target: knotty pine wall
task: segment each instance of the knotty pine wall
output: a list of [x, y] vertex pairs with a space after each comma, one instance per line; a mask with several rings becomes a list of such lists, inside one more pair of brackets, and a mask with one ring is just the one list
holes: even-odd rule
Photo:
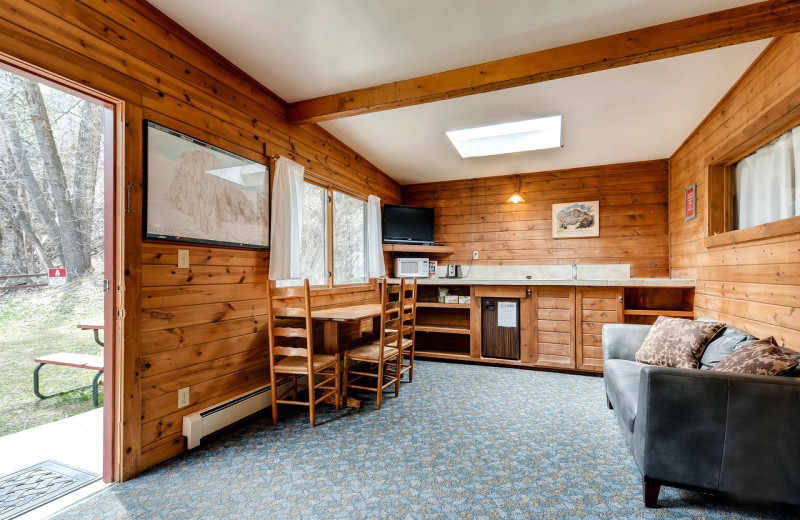
[[[267, 382], [268, 376], [264, 338], [265, 317], [264, 290], [268, 267], [269, 253], [234, 248], [181, 246], [190, 250], [190, 269], [177, 269], [177, 244], [142, 241], [142, 121], [147, 118], [262, 163], [264, 143], [269, 154], [284, 155], [300, 163], [320, 179], [367, 194], [377, 194], [384, 202], [399, 203], [401, 192], [398, 184], [316, 125], [300, 127], [287, 123], [285, 103], [145, 2], [138, 0], [91, 1], [87, 0], [0, 0], [0, 51], [8, 62], [18, 59], [124, 102], [124, 150], [124, 183], [132, 183], [132, 212], [124, 217], [124, 245], [125, 291], [124, 345], [120, 348], [123, 398], [122, 464], [116, 478], [126, 479], [182, 451], [181, 417]], [[318, 293], [320, 305], [376, 298], [376, 292], [351, 290]], [[177, 388], [190, 386], [191, 406], [177, 410]]]
[[[672, 175], [670, 192], [671, 261], [673, 276], [696, 278], [695, 316], [708, 316], [730, 323], [759, 337], [773, 336], [782, 344], [800, 351], [800, 231], [776, 237], [715, 247], [706, 247], [707, 211], [706, 167], [734, 148], [744, 146], [754, 149], [775, 134], [775, 129], [800, 123], [800, 35], [789, 35], [775, 40], [670, 159]], [[690, 221], [684, 221], [684, 188], [697, 182], [699, 217]]]
[[[577, 258], [583, 263], [630, 263], [632, 277], [669, 277], [668, 229], [667, 222], [668, 164], [666, 160], [653, 161], [456, 181], [403, 186], [404, 203], [435, 208], [435, 242], [455, 247], [455, 254], [438, 258], [439, 262], [469, 264], [473, 250], [479, 251], [479, 264], [499, 265], [520, 264], [570, 264]], [[552, 203], [600, 200], [600, 236], [588, 238], [552, 239]], [[525, 203], [511, 204], [505, 202], [519, 182]]]

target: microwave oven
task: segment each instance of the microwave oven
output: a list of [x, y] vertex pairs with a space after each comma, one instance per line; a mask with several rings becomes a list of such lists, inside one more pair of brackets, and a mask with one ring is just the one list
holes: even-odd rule
[[429, 259], [425, 258], [395, 258], [395, 277], [399, 278], [408, 277], [429, 277]]

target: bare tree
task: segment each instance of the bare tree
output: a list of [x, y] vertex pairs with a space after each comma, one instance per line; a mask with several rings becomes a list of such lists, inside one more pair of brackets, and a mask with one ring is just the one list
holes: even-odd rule
[[0, 70], [0, 195], [0, 269], [16, 272], [35, 271], [59, 263], [66, 268], [69, 278], [81, 275], [90, 269], [93, 243], [102, 244], [102, 239], [92, 241], [96, 235], [102, 236], [102, 226], [96, 229], [94, 223], [103, 144], [103, 110], [101, 106], [49, 88], [45, 97], [40, 84]]
[[33, 125], [39, 147], [44, 163], [44, 173], [51, 187], [50, 193], [58, 221], [59, 233], [61, 237], [62, 260], [67, 270], [68, 277], [80, 276], [85, 273], [89, 266], [85, 261], [83, 255], [83, 245], [84, 241], [80, 226], [81, 222], [74, 210], [67, 187], [66, 175], [56, 145], [46, 107], [39, 84], [28, 80], [22, 80], [25, 95], [32, 118]]
[[81, 105], [81, 119], [78, 137], [74, 181], [73, 197], [75, 214], [79, 221], [79, 227], [83, 243], [83, 259], [86, 266], [91, 266], [92, 240], [91, 242], [96, 188], [98, 176], [98, 167], [101, 150], [103, 126], [103, 109], [98, 105], [84, 101]]

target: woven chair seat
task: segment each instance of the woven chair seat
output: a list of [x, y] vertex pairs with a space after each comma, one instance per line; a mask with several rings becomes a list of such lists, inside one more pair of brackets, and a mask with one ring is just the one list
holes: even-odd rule
[[[380, 344], [377, 342], [358, 347], [348, 351], [347, 356], [350, 359], [361, 361], [369, 361], [376, 362], [379, 360]], [[395, 358], [398, 354], [398, 349], [393, 347], [384, 347], [383, 356], [384, 354], [384, 360], [389, 360]]]
[[[308, 363], [306, 357], [298, 356], [290, 356], [282, 359], [275, 364], [275, 371], [279, 373], [300, 374], [306, 374], [308, 370]], [[316, 372], [336, 363], [336, 357], [329, 355], [313, 355], [313, 361], [314, 371]]]
[[[410, 347], [413, 341], [409, 338], [403, 338], [402, 340], [401, 347], [404, 349]], [[387, 334], [393, 334], [397, 332], [396, 330], [387, 329]]]

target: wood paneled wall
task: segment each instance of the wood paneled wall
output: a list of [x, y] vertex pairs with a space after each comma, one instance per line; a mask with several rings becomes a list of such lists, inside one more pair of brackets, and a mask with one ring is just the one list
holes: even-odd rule
[[[136, 0], [93, 1], [89, 0], [0, 0], [0, 52], [14, 58], [124, 102], [124, 119], [123, 184], [131, 183], [132, 211], [121, 224], [124, 234], [125, 303], [124, 342], [121, 348], [123, 406], [122, 469], [118, 477], [127, 478], [182, 451], [181, 416], [265, 383], [268, 376], [266, 367], [264, 286], [268, 267], [268, 253], [232, 248], [190, 247], [190, 269], [177, 269], [177, 244], [142, 242], [142, 120], [149, 119], [263, 163], [264, 153], [284, 155], [300, 163], [320, 179], [358, 192], [377, 194], [384, 202], [399, 203], [401, 192], [398, 184], [315, 124], [299, 127], [286, 121], [286, 104], [144, 1]], [[373, 291], [347, 291], [319, 293], [321, 305], [377, 296]], [[177, 410], [177, 388], [190, 386], [191, 406]]]
[[[671, 158], [671, 263], [674, 277], [696, 278], [695, 315], [717, 318], [760, 337], [773, 336], [782, 344], [800, 351], [800, 231], [775, 237], [716, 247], [706, 247], [707, 213], [706, 167], [731, 150], [751, 141], [769, 138], [764, 132], [782, 120], [800, 122], [800, 34], [777, 38], [742, 77]], [[699, 218], [684, 222], [684, 188], [697, 182]]]
[[[435, 207], [436, 217], [435, 237], [437, 242], [455, 247], [456, 251], [452, 256], [439, 258], [440, 262], [468, 264], [474, 250], [480, 251], [477, 263], [498, 265], [519, 264], [570, 264], [577, 258], [583, 263], [630, 263], [632, 277], [669, 277], [667, 210], [668, 175], [667, 160], [660, 160], [557, 171], [403, 186], [404, 204]], [[600, 200], [600, 236], [590, 238], [552, 239], [552, 203]], [[505, 202], [518, 184], [526, 203], [510, 204]]]

